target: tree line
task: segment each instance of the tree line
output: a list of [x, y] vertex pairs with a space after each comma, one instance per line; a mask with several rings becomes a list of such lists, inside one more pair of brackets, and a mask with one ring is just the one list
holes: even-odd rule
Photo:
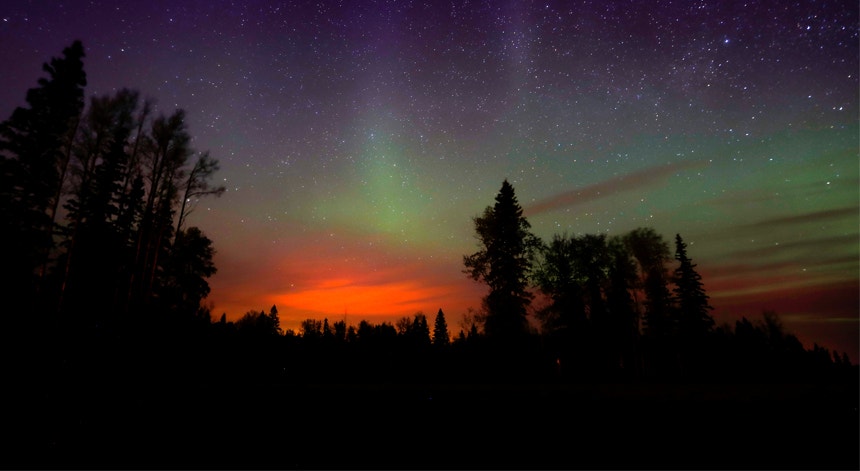
[[[753, 322], [744, 317], [733, 325], [716, 325], [704, 283], [680, 233], [674, 236], [674, 249], [652, 228], [641, 227], [617, 236], [587, 234], [575, 236], [555, 234], [548, 243], [533, 235], [511, 184], [505, 179], [494, 203], [473, 219], [480, 250], [463, 258], [466, 274], [490, 288], [482, 303], [483, 333], [494, 342], [510, 346], [523, 342], [532, 332], [526, 317], [531, 313], [539, 320], [542, 345], [555, 358], [560, 370], [577, 375], [616, 373], [637, 377], [760, 376], [777, 371], [787, 375], [793, 368], [805, 371], [822, 365], [851, 366], [847, 353], [832, 352], [816, 344], [808, 352], [794, 334], [787, 333], [775, 313], [765, 312], [761, 321]], [[537, 293], [542, 302], [532, 306]]]
[[87, 80], [83, 62], [85, 54], [82, 42], [76, 41], [43, 66], [44, 76], [26, 94], [26, 106], [18, 107], [0, 126], [0, 233], [4, 234], [0, 275], [8, 317], [32, 327], [99, 329], [147, 314], [170, 312], [190, 318], [200, 314], [201, 301], [210, 292], [206, 279], [215, 273], [213, 244], [199, 227], [186, 227], [186, 219], [201, 196], [222, 194], [225, 189], [210, 182], [219, 164], [209, 153], [193, 149], [183, 109], [154, 115], [154, 103], [135, 90], [125, 89], [84, 100]]
[[[680, 233], [675, 235], [673, 251], [663, 237], [651, 228], [637, 228], [621, 235], [555, 235], [546, 243], [532, 233], [510, 182], [504, 181], [493, 205], [473, 220], [479, 251], [463, 257], [464, 274], [489, 287], [480, 309], [465, 314], [457, 335], [451, 335], [442, 309], [438, 310], [432, 335], [424, 313], [374, 325], [362, 320], [357, 327], [341, 321], [305, 319], [297, 331], [281, 329], [275, 305], [268, 311], [251, 311], [235, 322], [227, 322], [225, 314], [213, 327], [221, 335], [268, 340], [278, 345], [272, 354], [285, 362], [282, 347], [293, 352], [294, 357], [318, 363], [319, 369], [333, 373], [337, 359], [374, 350], [405, 360], [400, 369], [388, 373], [407, 375], [419, 365], [436, 375], [442, 361], [451, 377], [464, 378], [477, 371], [493, 376], [571, 380], [590, 379], [780, 380], [817, 377], [839, 371], [849, 373], [854, 369], [846, 353], [816, 345], [807, 350], [795, 335], [786, 331], [775, 312], [763, 312], [761, 319], [716, 324], [702, 278]], [[445, 363], [453, 355], [458, 361]]]

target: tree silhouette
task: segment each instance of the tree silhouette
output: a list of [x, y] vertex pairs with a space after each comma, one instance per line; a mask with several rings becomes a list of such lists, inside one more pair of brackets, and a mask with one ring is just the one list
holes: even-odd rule
[[152, 122], [150, 133], [143, 143], [143, 158], [144, 178], [147, 184], [147, 194], [137, 239], [131, 296], [140, 303], [147, 304], [151, 297], [160, 257], [164, 255], [166, 241], [172, 240], [174, 205], [177, 201], [183, 166], [193, 152], [189, 145], [190, 137], [186, 128], [184, 110], [179, 109], [169, 116], [160, 116]]
[[203, 299], [208, 296], [210, 289], [207, 279], [217, 272], [213, 262], [214, 250], [211, 240], [206, 237], [198, 227], [191, 227], [182, 232], [175, 245], [171, 246], [167, 256], [164, 260], [160, 281], [157, 291], [158, 295], [167, 302], [161, 305], [173, 311], [189, 314], [193, 314], [197, 312]]
[[426, 317], [422, 312], [418, 312], [411, 318], [405, 316], [399, 319], [394, 326], [399, 337], [404, 340], [405, 345], [412, 347], [421, 347], [431, 344], [429, 326], [427, 322]]
[[[134, 192], [135, 188], [127, 188], [124, 184], [131, 170], [127, 148], [134, 126], [134, 113], [138, 105], [138, 92], [122, 89], [112, 96], [93, 97], [80, 125], [82, 131], [76, 143], [70, 168], [72, 190], [64, 206], [66, 210], [66, 224], [61, 228], [63, 252], [58, 268], [59, 288], [57, 307], [60, 311], [79, 312], [88, 304], [86, 309], [99, 311], [103, 317], [115, 305], [117, 288], [122, 277], [120, 272], [123, 261], [128, 258], [127, 233], [134, 221], [121, 217], [130, 210], [127, 204], [131, 198], [141, 198], [126, 192]], [[103, 296], [107, 291], [113, 296]]]
[[307, 319], [302, 321], [300, 325], [300, 334], [303, 339], [309, 339], [309, 340], [322, 338], [323, 326], [323, 322], [313, 319]]
[[238, 332], [248, 336], [259, 338], [275, 337], [282, 335], [277, 316], [277, 310], [274, 305], [268, 314], [264, 311], [256, 311], [252, 310], [243, 315], [235, 324]]
[[220, 196], [227, 190], [223, 185], [211, 187], [209, 181], [214, 173], [219, 169], [219, 162], [210, 156], [209, 152], [203, 152], [199, 156], [189, 173], [185, 181], [181, 202], [176, 225], [176, 234], [178, 235], [187, 216], [193, 211], [195, 203], [199, 198], [208, 195]]
[[80, 114], [84, 106], [83, 98], [86, 76], [83, 66], [84, 50], [81, 41], [76, 41], [64, 49], [60, 58], [55, 58], [41, 67], [48, 77], [38, 79], [38, 87], [28, 89], [26, 96], [27, 107], [17, 107], [9, 119], [0, 124], [0, 233], [4, 234], [3, 255], [3, 266], [0, 270], [0, 283], [9, 294], [5, 302], [12, 307], [22, 307], [37, 286], [37, 280], [43, 276], [48, 257], [53, 245], [53, 226]]
[[439, 347], [443, 347], [448, 345], [450, 341], [447, 325], [444, 314], [441, 308], [440, 308], [435, 318], [432, 341], [434, 346]]
[[420, 312], [414, 315], [413, 320], [412, 327], [409, 333], [416, 345], [427, 345], [431, 343], [430, 335], [430, 331], [426, 316]]
[[576, 237], [555, 234], [551, 242], [542, 246], [539, 262], [534, 274], [534, 280], [539, 288], [549, 299], [549, 304], [538, 311], [548, 348], [552, 350], [551, 355], [556, 358], [557, 365], [567, 373], [582, 370], [586, 363], [585, 358], [591, 352], [592, 342], [592, 329], [588, 318], [585, 283], [589, 269], [583, 262], [582, 245]]
[[334, 322], [333, 326], [334, 334], [334, 338], [339, 342], [346, 342], [347, 338], [348, 328], [345, 321], [342, 320]]
[[520, 337], [527, 332], [526, 310], [534, 296], [527, 290], [533, 255], [539, 246], [539, 240], [530, 231], [530, 226], [517, 200], [513, 186], [506, 179], [495, 199], [495, 206], [485, 208], [482, 216], [473, 219], [480, 250], [472, 255], [464, 256], [465, 271], [472, 279], [488, 284], [489, 292], [483, 300], [487, 313], [484, 329], [488, 337], [511, 340]]
[[640, 331], [639, 320], [632, 292], [636, 281], [636, 267], [621, 237], [613, 237], [608, 241], [607, 248], [610, 260], [608, 272], [609, 285], [606, 292], [606, 297], [608, 316], [609, 343], [616, 351], [619, 366], [626, 369], [638, 370], [638, 344]]
[[665, 265], [670, 259], [668, 246], [661, 236], [651, 228], [637, 228], [624, 236], [625, 244], [632, 254], [638, 264], [640, 275], [640, 285], [645, 295], [644, 333], [654, 338], [664, 338], [672, 335], [675, 329], [674, 320], [671, 315], [672, 297], [668, 287], [668, 276]]
[[548, 339], [566, 370], [576, 370], [617, 367], [632, 360], [632, 344], [637, 336], [638, 326], [630, 292], [635, 276], [635, 268], [631, 265], [629, 253], [617, 237], [607, 241], [606, 235], [585, 235], [576, 237], [555, 235], [550, 243], [543, 247], [539, 265], [535, 272], [534, 278], [541, 291], [548, 296], [550, 303], [539, 312]]
[[398, 335], [405, 336], [412, 327], [412, 320], [407, 316], [403, 316], [396, 321], [395, 325]]
[[686, 246], [679, 233], [675, 236], [675, 259], [681, 263], [674, 271], [674, 279], [675, 287], [674, 292], [679, 312], [678, 319], [679, 333], [686, 338], [700, 338], [714, 327], [714, 321], [709, 312], [712, 308], [708, 303], [709, 298], [705, 292], [701, 279], [701, 275], [695, 269], [696, 265], [687, 257]]
[[551, 304], [542, 310], [541, 314], [544, 330], [548, 332], [555, 332], [568, 339], [575, 332], [584, 331], [587, 318], [583, 290], [576, 252], [576, 245], [575, 238], [556, 234], [549, 244], [542, 245], [540, 260], [534, 274], [535, 281], [541, 291], [551, 299]]
[[272, 305], [268, 314], [273, 330], [276, 334], [281, 335], [284, 333], [280, 325], [280, 320], [277, 309], [276, 305]]

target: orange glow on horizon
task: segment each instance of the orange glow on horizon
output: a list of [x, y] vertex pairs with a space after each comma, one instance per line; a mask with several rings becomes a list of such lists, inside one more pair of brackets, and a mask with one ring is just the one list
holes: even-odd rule
[[441, 256], [426, 258], [416, 257], [410, 252], [383, 250], [379, 245], [360, 241], [342, 245], [343, 241], [333, 241], [325, 235], [312, 234], [287, 247], [273, 247], [261, 241], [253, 245], [266, 250], [234, 250], [245, 257], [219, 259], [222, 268], [212, 280], [212, 314], [216, 321], [223, 313], [228, 321], [235, 321], [251, 310], [268, 312], [273, 305], [277, 307], [282, 328], [298, 332], [301, 321], [308, 319], [322, 320], [327, 317], [330, 321], [346, 319], [348, 324], [357, 326], [360, 321], [395, 323], [399, 318], [421, 312], [431, 318], [442, 308], [452, 333], [469, 308], [479, 307], [486, 288], [462, 274], [459, 255]]
[[323, 280], [307, 288], [288, 293], [272, 295], [273, 300], [281, 312], [287, 313], [294, 311], [328, 313], [368, 314], [389, 316], [426, 311], [429, 303], [445, 298], [448, 293], [442, 286], [421, 286], [413, 281], [385, 282], [369, 284], [343, 279], [333, 279]]

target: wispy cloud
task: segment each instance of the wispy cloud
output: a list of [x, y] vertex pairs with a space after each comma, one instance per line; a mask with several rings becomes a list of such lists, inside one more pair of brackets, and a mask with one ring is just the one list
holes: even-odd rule
[[537, 202], [524, 210], [527, 216], [532, 216], [558, 209], [581, 204], [601, 198], [615, 195], [624, 192], [639, 190], [657, 185], [682, 171], [706, 167], [708, 162], [702, 161], [688, 161], [686, 162], [678, 162], [656, 167], [651, 167], [646, 169], [612, 178], [592, 185], [560, 193]]
[[745, 229], [752, 229], [756, 231], [763, 229], [771, 229], [777, 226], [783, 226], [837, 220], [849, 217], [858, 218], [860, 215], [860, 209], [855, 205], [850, 207], [836, 208], [801, 214], [783, 217], [774, 218], [740, 226]]

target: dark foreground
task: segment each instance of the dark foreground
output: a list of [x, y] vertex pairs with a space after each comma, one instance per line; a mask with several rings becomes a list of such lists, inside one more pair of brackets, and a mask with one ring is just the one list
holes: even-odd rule
[[7, 386], [19, 396], [5, 421], [8, 433], [3, 468], [76, 469], [371, 469], [858, 469], [858, 414], [856, 385], [762, 384], [433, 384], [314, 384], [293, 382], [196, 384], [177, 378], [170, 382], [103, 381], [39, 391], [25, 385]]

